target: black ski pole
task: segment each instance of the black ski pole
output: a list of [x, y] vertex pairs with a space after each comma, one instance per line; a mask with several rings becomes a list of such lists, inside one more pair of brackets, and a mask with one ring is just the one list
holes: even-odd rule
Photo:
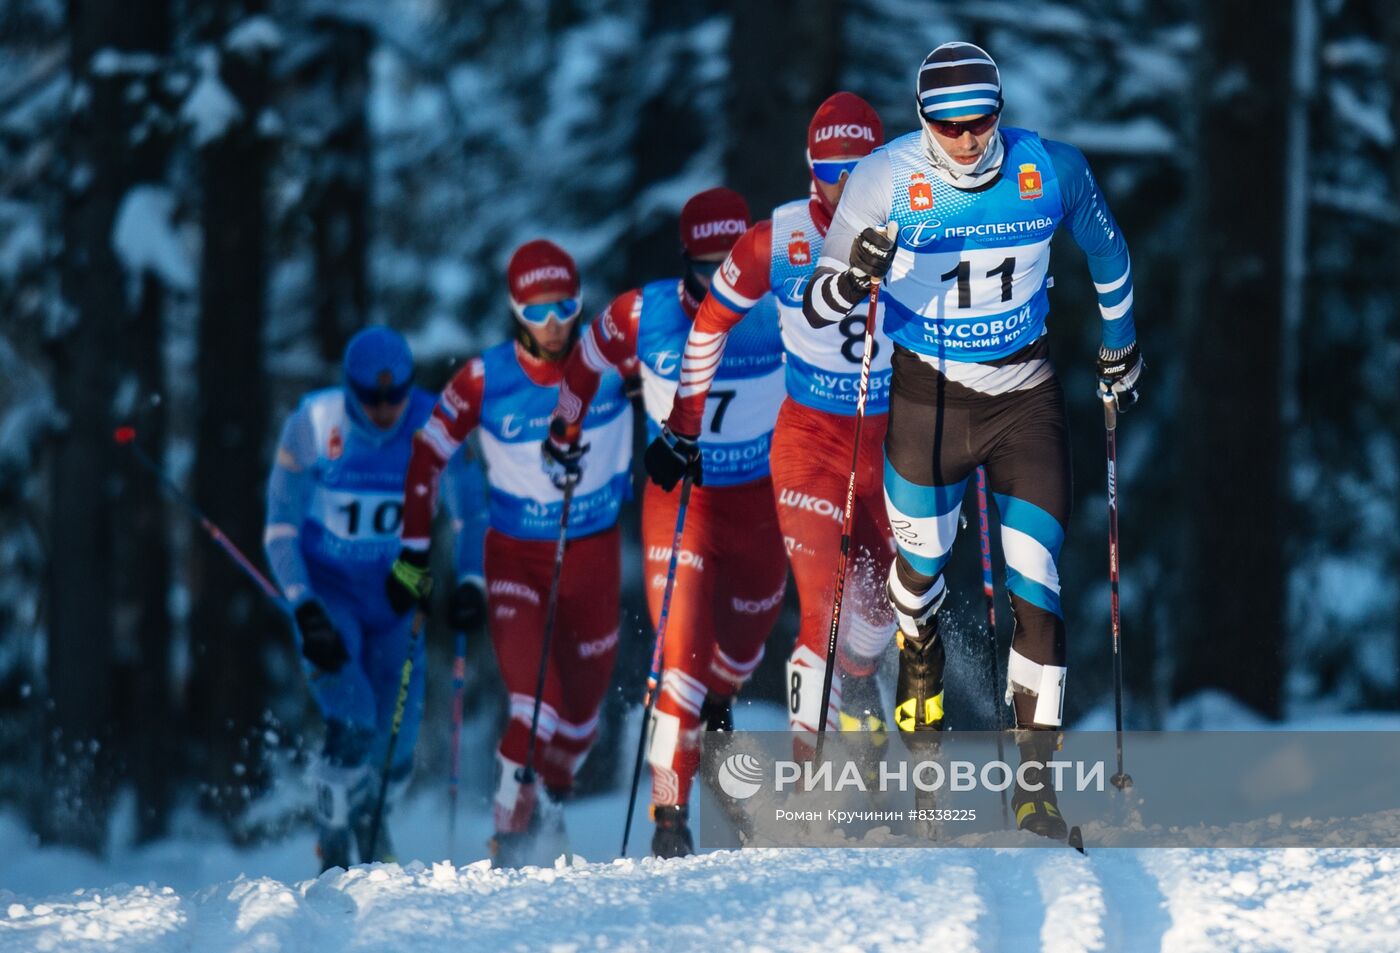
[[558, 596], [565, 550], [569, 514], [576, 481], [571, 478], [565, 483], [559, 529], [555, 552], [552, 577], [548, 597], [534, 700], [525, 762], [515, 773], [516, 780], [521, 784], [533, 784], [535, 779], [533, 763], [539, 718], [546, 681], [550, 646], [557, 613]]
[[663, 669], [665, 639], [673, 590], [675, 584], [686, 516], [692, 485], [691, 475], [688, 471], [683, 479], [667, 574], [644, 702], [640, 735], [635, 758], [620, 854], [626, 857], [632, 819], [638, 793], [649, 723]]
[[[978, 466], [977, 471], [977, 491], [982, 562], [983, 586], [986, 605], [989, 652], [990, 683], [996, 720], [997, 756], [999, 763], [1005, 764], [1003, 698], [999, 686], [997, 658], [998, 650], [995, 611], [995, 587], [992, 567], [989, 512], [985, 466]], [[1001, 807], [1004, 827], [1009, 827], [1009, 811], [1006, 787], [1001, 790]]]
[[878, 277], [872, 276], [866, 321], [854, 427], [852, 458], [843, 512], [842, 533], [838, 557], [820, 706], [818, 713], [817, 738], [813, 760], [820, 764], [834, 677], [834, 658], [837, 650], [839, 629], [849, 558], [854, 511], [856, 481], [859, 462], [861, 432], [868, 390], [871, 361], [875, 345], [874, 337], [880, 282]]
[[406, 706], [416, 649], [424, 623], [425, 613], [418, 609], [413, 620], [407, 653], [401, 671], [401, 676], [386, 754], [381, 774], [381, 783], [371, 823], [367, 855], [360, 860], [365, 863], [372, 862], [376, 856], [378, 841], [381, 830], [394, 756]]
[[178, 486], [169, 476], [135, 441], [137, 436], [135, 428], [123, 425], [114, 431], [114, 441], [119, 445], [128, 447], [138, 462], [155, 476], [170, 497], [184, 508], [206, 533], [263, 592], [279, 611], [288, 616], [292, 614], [290, 607], [279, 590], [199, 508]]
[[1111, 778], [1112, 785], [1122, 791], [1132, 786], [1132, 778], [1124, 770], [1123, 737], [1123, 686], [1119, 584], [1119, 543], [1117, 497], [1116, 446], [1117, 409], [1114, 395], [1110, 392], [1103, 395], [1106, 434], [1109, 535], [1109, 570], [1111, 601], [1111, 622], [1115, 708], [1117, 771]]

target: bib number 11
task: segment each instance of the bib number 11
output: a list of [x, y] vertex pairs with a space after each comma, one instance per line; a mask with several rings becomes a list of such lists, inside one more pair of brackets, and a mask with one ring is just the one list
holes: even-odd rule
[[[958, 308], [966, 309], [971, 307], [971, 262], [962, 259], [954, 268], [939, 277], [944, 281], [957, 281]], [[1012, 279], [1014, 274], [1016, 261], [1015, 257], [1007, 257], [1001, 264], [985, 273], [986, 279], [1000, 277], [1000, 301], [1009, 302], [1012, 298]]]

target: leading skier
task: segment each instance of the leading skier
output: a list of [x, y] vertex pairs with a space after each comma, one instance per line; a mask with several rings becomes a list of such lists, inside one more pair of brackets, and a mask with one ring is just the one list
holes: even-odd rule
[[[1103, 321], [1098, 363], [1101, 396], [1125, 410], [1136, 401], [1141, 366], [1133, 319], [1133, 288], [1128, 247], [1080, 150], [1000, 123], [1003, 101], [999, 70], [990, 55], [973, 44], [954, 42], [938, 46], [924, 59], [915, 82], [920, 127], [859, 162], [846, 185], [802, 307], [814, 328], [836, 324], [866, 305], [873, 279], [880, 278], [879, 303], [884, 328], [895, 344], [883, 484], [899, 553], [889, 572], [888, 592], [899, 626], [900, 664], [895, 716], [907, 738], [942, 728], [944, 648], [938, 633], [938, 612], [947, 592], [942, 574], [957, 529], [960, 504], [970, 473], [983, 464], [1000, 516], [1014, 631], [1008, 666], [1007, 700], [1013, 707], [1023, 760], [1044, 762], [1062, 722], [1066, 663], [1065, 629], [1061, 607], [1059, 559], [1071, 506], [1070, 450], [1063, 392], [1050, 364], [1047, 331], [1050, 238], [1063, 222], [1086, 253]], [[1051, 789], [1028, 780], [1013, 796], [1019, 826], [1060, 840], [1068, 834]]]

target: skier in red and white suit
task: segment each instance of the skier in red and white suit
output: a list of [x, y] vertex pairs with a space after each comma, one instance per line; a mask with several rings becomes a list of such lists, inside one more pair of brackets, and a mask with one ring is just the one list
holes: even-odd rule
[[[701, 307], [716, 268], [750, 221], [743, 197], [719, 187], [694, 195], [681, 210], [680, 228], [686, 266], [684, 276], [659, 280], [620, 295], [588, 329], [567, 366], [555, 423], [567, 432], [594, 401], [600, 375], [639, 360], [652, 447], [647, 455], [648, 482], [642, 507], [648, 600], [654, 628], [658, 625], [680, 497], [673, 489], [687, 467], [700, 476], [690, 498], [665, 636], [664, 667], [648, 752], [653, 782], [654, 855], [675, 856], [692, 852], [687, 806], [704, 731], [732, 728], [731, 700], [761, 660], [765, 641], [780, 613], [786, 580], [782, 537], [774, 510], [769, 458], [772, 431], [783, 396], [782, 348], [771, 300], [752, 311], [717, 367], [718, 383], [688, 431], [662, 431], [678, 387], [684, 393], [695, 370], [681, 360], [694, 316]], [[658, 477], [657, 456], [677, 469]]]
[[[545, 848], [564, 849], [560, 804], [598, 733], [598, 715], [617, 652], [620, 578], [619, 509], [629, 487], [632, 413], [617, 373], [605, 375], [580, 434], [590, 449], [581, 466], [575, 453], [569, 480], [540, 460], [540, 446], [556, 403], [564, 361], [576, 347], [582, 308], [578, 274], [572, 258], [552, 242], [538, 240], [523, 244], [512, 256], [507, 271], [516, 338], [490, 348], [459, 371], [445, 389], [426, 426], [415, 437], [405, 485], [402, 551], [389, 582], [390, 596], [407, 603], [424, 598], [433, 504], [441, 471], [472, 430], [479, 428], [490, 488], [485, 560], [489, 631], [510, 702], [510, 718], [500, 744], [493, 855], [499, 867], [552, 861]], [[527, 752], [566, 481], [574, 483], [554, 626], [532, 761], [545, 790], [521, 783]]]
[[[860, 307], [838, 325], [814, 329], [802, 315], [803, 290], [821, 253], [823, 238], [852, 167], [884, 141], [881, 122], [873, 107], [851, 92], [837, 92], [820, 105], [809, 124], [807, 148], [812, 185], [810, 198], [783, 204], [745, 233], [729, 253], [696, 316], [683, 359], [687, 364], [725, 346], [731, 331], [761, 299], [776, 299], [786, 355], [786, 396], [773, 437], [771, 467], [777, 509], [801, 603], [801, 630], [788, 664], [787, 701], [799, 755], [817, 730], [854, 429], [866, 310]], [[840, 679], [834, 680], [828, 725], [884, 731], [884, 717], [874, 676], [877, 661], [895, 629], [883, 588], [894, 548], [884, 503], [882, 445], [886, 431], [891, 345], [877, 327], [858, 461], [851, 558], [837, 651]], [[711, 387], [709, 379], [700, 379], [676, 400], [667, 422], [674, 433], [695, 433]]]

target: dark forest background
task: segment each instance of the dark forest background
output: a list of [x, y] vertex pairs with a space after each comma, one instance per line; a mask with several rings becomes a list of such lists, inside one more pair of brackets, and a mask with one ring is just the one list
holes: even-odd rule
[[[426, 386], [441, 386], [458, 362], [509, 332], [503, 265], [517, 243], [546, 234], [579, 258], [590, 313], [619, 291], [678, 269], [674, 216], [688, 195], [720, 182], [742, 190], [757, 215], [807, 189], [802, 137], [813, 107], [841, 87], [875, 103], [891, 137], [914, 127], [913, 72], [930, 47], [954, 38], [983, 44], [1003, 68], [1007, 120], [1084, 149], [1133, 248], [1145, 400], [1119, 430], [1124, 622], [1130, 727], [1197, 727], [1231, 704], [1272, 720], [1309, 712], [1400, 708], [1400, 447], [1400, 260], [1400, 5], [1382, 0], [1062, 0], [1046, 3], [837, 0], [683, 3], [657, 0], [6, 0], [0, 7], [0, 804], [22, 812], [42, 839], [100, 850], [118, 794], [135, 792], [137, 840], [159, 839], [182, 809], [243, 840], [296, 822], [294, 775], [319, 731], [283, 620], [110, 437], [124, 423], [235, 542], [260, 558], [264, 481], [278, 424], [303, 391], [336, 381], [341, 347], [358, 327], [383, 321], [408, 333]], [[1091, 382], [1099, 319], [1081, 253], [1066, 239], [1055, 247], [1052, 346], [1071, 401], [1077, 502], [1064, 562], [1071, 659], [1068, 723], [1102, 724], [1111, 697], [1102, 421]], [[954, 565], [952, 719], [969, 728], [991, 724], [976, 563], [975, 513]], [[626, 710], [637, 702], [649, 648], [636, 572], [629, 574], [623, 649], [588, 787], [612, 783]], [[485, 792], [501, 696], [484, 636], [472, 634], [467, 775]], [[450, 633], [437, 623], [419, 786], [442, 783]], [[750, 695], [773, 698], [796, 622], [791, 606]]]

